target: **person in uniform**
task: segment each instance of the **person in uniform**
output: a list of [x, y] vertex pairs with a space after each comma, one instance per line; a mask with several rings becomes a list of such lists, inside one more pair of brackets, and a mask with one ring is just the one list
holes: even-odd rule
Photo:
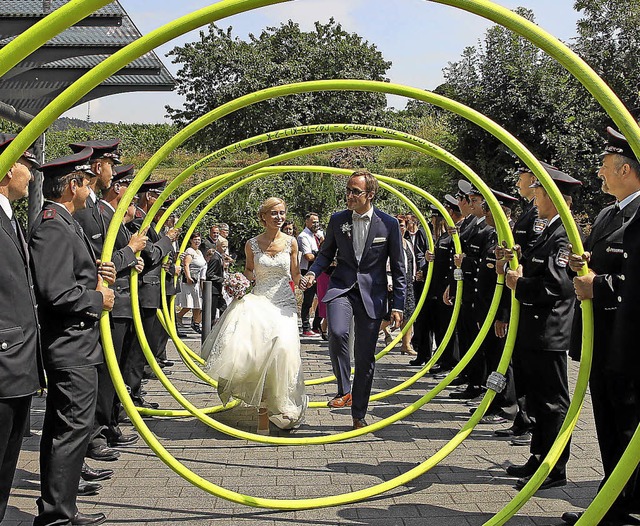
[[[424, 286], [424, 276], [421, 270], [426, 267], [425, 254], [428, 246], [425, 233], [420, 227], [418, 218], [412, 214], [406, 214], [406, 221], [407, 229], [404, 234], [405, 239], [411, 243], [415, 260], [417, 272], [412, 284], [407, 285], [413, 287], [413, 294], [416, 304], [423, 293]], [[417, 354], [415, 358], [409, 361], [409, 365], [421, 365], [416, 361], [418, 356], [425, 357], [424, 364], [431, 356], [433, 345], [433, 332], [430, 328], [430, 323], [429, 318], [434, 319], [428, 312], [425, 304], [420, 311], [413, 325], [413, 335], [411, 339], [411, 343], [413, 348]]]
[[[533, 245], [546, 225], [543, 221], [538, 221], [538, 212], [534, 202], [534, 190], [531, 186], [537, 179], [527, 166], [518, 169], [516, 187], [522, 199], [522, 211], [513, 226], [512, 230], [515, 244], [520, 247], [522, 253], [526, 254]], [[532, 417], [526, 412], [526, 399], [515, 382], [516, 397], [518, 410], [511, 426], [505, 429], [499, 429], [494, 432], [496, 436], [511, 438], [514, 445], [529, 445], [531, 440]], [[494, 325], [494, 332], [498, 338], [504, 339], [507, 333], [511, 307], [511, 294], [505, 291], [502, 296], [500, 305]], [[496, 259], [503, 259], [503, 247], [499, 246], [496, 249]], [[542, 162], [544, 169], [549, 170], [551, 166]]]
[[[30, 266], [30, 258], [24, 232], [14, 213], [11, 203], [28, 195], [29, 183], [32, 179], [32, 170], [40, 167], [32, 152], [26, 151], [15, 163], [0, 182], [0, 290], [0, 423], [0, 523], [4, 518], [24, 433], [27, 429], [32, 396], [45, 385], [40, 347], [39, 328]], [[8, 134], [0, 134], [0, 154], [16, 136]]]
[[[161, 307], [162, 295], [160, 280], [163, 260], [173, 249], [173, 243], [177, 238], [179, 230], [175, 228], [169, 229], [166, 234], [161, 236], [155, 229], [152, 222], [146, 233], [148, 240], [146, 247], [141, 253], [144, 263], [144, 271], [138, 275], [139, 286], [138, 295], [144, 332], [154, 356], [161, 362], [165, 357], [160, 355], [162, 348], [162, 333], [164, 329], [156, 315], [157, 311]], [[139, 340], [137, 337], [130, 354], [126, 371], [126, 383], [130, 387], [133, 401], [137, 406], [154, 409], [158, 407], [158, 403], [145, 401], [141, 393], [141, 386], [146, 360]], [[140, 188], [139, 199], [134, 220], [126, 224], [130, 231], [135, 233], [139, 231], [146, 214], [166, 185], [166, 180], [160, 181], [146, 181]]]
[[[68, 146], [76, 153], [90, 147], [94, 151], [89, 161], [92, 172], [97, 175], [91, 182], [85, 208], [74, 213], [74, 218], [81, 226], [85, 234], [90, 241], [95, 254], [100, 258], [109, 224], [105, 219], [100, 209], [98, 194], [103, 192], [110, 188], [115, 166], [120, 164], [119, 139], [109, 139], [72, 143]], [[98, 461], [116, 461], [120, 455], [118, 451], [108, 446], [106, 433], [111, 423], [111, 415], [115, 391], [105, 362], [98, 365], [98, 389], [94, 427], [87, 451], [87, 457]], [[129, 435], [130, 444], [136, 441], [138, 435]], [[85, 464], [82, 470], [86, 471], [90, 468]]]
[[38, 300], [44, 361], [48, 379], [48, 393], [40, 449], [41, 496], [37, 501], [38, 513], [33, 526], [60, 524], [87, 525], [100, 524], [106, 520], [104, 514], [82, 514], [77, 510], [76, 499], [83, 461], [94, 421], [98, 378], [97, 365], [103, 361], [99, 342], [99, 319], [103, 310], [111, 310], [114, 303], [114, 292], [102, 284], [102, 278], [115, 282], [115, 272], [112, 264], [103, 263], [99, 270], [96, 254], [81, 227], [71, 215], [86, 206], [90, 183], [95, 176], [88, 165], [94, 150], [87, 148], [82, 152], [52, 161], [40, 167], [44, 177], [43, 192], [46, 201], [32, 228], [29, 242], [36, 296]]
[[[640, 207], [640, 165], [625, 137], [613, 129], [607, 128], [608, 138], [598, 176], [602, 181], [602, 191], [614, 197], [617, 201], [603, 209], [596, 219], [585, 243], [585, 253], [581, 257], [573, 253], [569, 264], [575, 272], [588, 265], [588, 274], [573, 279], [578, 300], [592, 299], [594, 321], [593, 358], [589, 382], [595, 424], [604, 472], [603, 485], [614, 470], [640, 421], [637, 375], [631, 365], [613, 358], [634, 348], [621, 346], [612, 338], [612, 328], [616, 326], [619, 300], [637, 302], [637, 297], [625, 297], [621, 292], [627, 276], [637, 272], [637, 259], [631, 273], [624, 271], [626, 253], [623, 244], [627, 229]], [[629, 512], [640, 510], [640, 491], [637, 469], [621, 494], [612, 505], [601, 524], [612, 525], [631, 523]], [[582, 326], [581, 309], [575, 309], [570, 356], [580, 360]], [[566, 523], [573, 524], [579, 520], [582, 512], [567, 512], [562, 517]], [[628, 320], [629, 324], [637, 324], [639, 317]]]
[[[121, 370], [124, 370], [135, 338], [129, 283], [131, 269], [135, 268], [140, 273], [144, 267], [143, 259], [134, 255], [146, 247], [147, 236], [142, 233], [131, 234], [122, 222], [119, 227], [113, 249], [112, 260], [115, 266], [116, 278], [113, 289], [115, 294], [115, 303], [110, 315], [114, 350]], [[133, 444], [139, 439], [137, 434], [124, 434], [120, 428], [118, 418], [121, 408], [106, 363], [99, 365], [99, 383], [95, 430], [92, 438], [93, 446], [114, 448]], [[119, 165], [114, 168], [114, 173], [109, 187], [102, 190], [102, 198], [98, 203], [98, 209], [107, 230], [112, 221], [115, 211], [134, 176], [134, 165]]]
[[[485, 219], [488, 229], [488, 237], [482, 248], [478, 265], [477, 281], [473, 296], [473, 312], [478, 331], [488, 315], [496, 287], [496, 260], [495, 249], [498, 243], [495, 219], [491, 210], [485, 200], [482, 206], [485, 212]], [[512, 369], [508, 369], [506, 373], [506, 383], [504, 389], [497, 393], [481, 420], [482, 424], [500, 424], [514, 419], [517, 411]], [[504, 349], [504, 341], [495, 332], [490, 330], [484, 339], [478, 351], [477, 370], [482, 385], [486, 385], [489, 374], [497, 369]], [[511, 206], [517, 203], [517, 198], [491, 188], [491, 191], [507, 216]], [[504, 295], [510, 292], [502, 290]]]
[[[567, 361], [575, 296], [572, 283], [567, 271], [569, 255], [567, 234], [554, 203], [539, 181], [533, 185], [536, 204], [540, 218], [547, 221], [547, 225], [527, 254], [521, 254], [520, 264], [516, 270], [509, 270], [507, 262], [513, 255], [512, 250], [505, 250], [505, 258], [497, 262], [496, 269], [499, 273], [506, 272], [505, 282], [520, 303], [520, 314], [517, 337], [513, 354], [515, 381], [526, 397], [527, 409], [535, 415], [530, 448], [531, 456], [525, 465], [510, 465], [506, 470], [510, 476], [520, 477], [516, 483], [518, 489], [524, 487], [549, 451], [558, 434], [567, 412], [570, 401], [568, 386]], [[539, 489], [544, 489], [566, 485], [566, 465], [570, 450], [568, 443], [557, 463]], [[548, 168], [548, 172], [567, 202], [571, 202], [571, 196], [582, 183], [556, 168]]]
[[[436, 344], [440, 345], [444, 338], [453, 313], [453, 303], [445, 303], [442, 298], [448, 285], [453, 279], [453, 273], [454, 269], [453, 260], [455, 249], [453, 242], [452, 232], [448, 227], [436, 240], [433, 255], [427, 250], [426, 261], [433, 261], [433, 272], [429, 292], [429, 309], [433, 318], [433, 331]], [[443, 379], [458, 362], [457, 340], [455, 332], [437, 363], [432, 370], [438, 380]], [[457, 199], [449, 194], [445, 194], [443, 205], [456, 225], [460, 225], [464, 219], [460, 210]], [[428, 270], [426, 266], [423, 270], [425, 277]]]
[[[483, 206], [484, 199], [481, 193], [466, 181], [460, 181], [459, 186], [460, 190], [466, 194], [470, 212], [476, 220], [472, 226], [460, 234], [463, 253], [454, 255], [454, 264], [462, 269], [463, 275], [463, 294], [459, 318], [457, 326], [460, 351], [464, 353], [469, 350], [479, 332], [473, 308], [474, 296], [478, 278], [479, 266], [479, 260], [488, 247], [490, 235], [493, 229], [486, 224]], [[449, 393], [449, 397], [455, 399], [472, 399], [482, 395], [482, 391], [484, 364], [481, 355], [477, 353], [466, 368], [467, 385]]]

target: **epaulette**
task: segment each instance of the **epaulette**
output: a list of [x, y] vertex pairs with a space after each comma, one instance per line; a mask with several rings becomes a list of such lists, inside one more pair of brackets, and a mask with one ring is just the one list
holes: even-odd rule
[[43, 213], [43, 220], [46, 220], [55, 218], [57, 213], [55, 209], [45, 209]]

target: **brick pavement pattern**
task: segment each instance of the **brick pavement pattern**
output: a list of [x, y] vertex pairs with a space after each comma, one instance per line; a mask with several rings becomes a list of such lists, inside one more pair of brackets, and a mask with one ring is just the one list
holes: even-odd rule
[[[508, 440], [492, 436], [496, 426], [480, 425], [449, 457], [420, 478], [371, 500], [344, 506], [304, 511], [276, 511], [246, 507], [209, 495], [178, 476], [153, 454], [142, 440], [132, 447], [122, 448], [120, 460], [108, 463], [89, 461], [90, 466], [115, 469], [114, 478], [105, 482], [98, 496], [78, 498], [79, 510], [85, 513], [105, 512], [109, 524], [292, 526], [296, 524], [390, 526], [454, 526], [481, 525], [515, 496], [514, 479], [507, 477], [503, 469], [511, 462], [521, 464], [528, 458], [528, 447], [511, 446]], [[153, 418], [145, 420], [166, 448], [195, 473], [226, 488], [254, 496], [295, 499], [340, 494], [364, 488], [391, 479], [428, 458], [454, 436], [469, 417], [469, 408], [462, 402], [448, 398], [451, 387], [408, 418], [373, 434], [337, 444], [277, 447], [242, 441], [219, 433], [194, 418], [169, 419]], [[573, 439], [567, 486], [537, 493], [508, 524], [513, 525], [561, 525], [561, 512], [584, 508], [595, 495], [602, 472], [588, 395]], [[35, 398], [32, 410], [32, 436], [25, 439], [5, 520], [3, 526], [31, 526], [39, 493], [38, 445], [44, 410], [44, 398]], [[305, 424], [296, 432], [296, 436], [313, 436], [350, 430], [351, 421], [349, 410], [309, 409]], [[373, 393], [390, 388], [414, 374], [418, 368], [407, 366], [408, 358], [394, 350], [377, 364]], [[407, 390], [370, 406], [369, 423], [391, 415], [417, 399], [437, 383], [429, 374]], [[212, 389], [193, 377], [180, 361], [169, 378], [183, 394], [200, 407], [220, 403]], [[331, 374], [326, 342], [316, 339], [303, 339], [303, 362], [307, 379]], [[217, 415], [221, 422], [253, 432], [257, 423], [255, 410], [239, 407]], [[148, 399], [159, 402], [162, 408], [181, 408], [156, 380], [146, 385]], [[335, 395], [334, 383], [308, 388], [311, 400], [325, 400]], [[577, 376], [578, 364], [570, 363], [571, 388]], [[168, 349], [171, 360], [179, 357], [171, 342]], [[196, 350], [198, 342], [192, 340], [189, 344]]]

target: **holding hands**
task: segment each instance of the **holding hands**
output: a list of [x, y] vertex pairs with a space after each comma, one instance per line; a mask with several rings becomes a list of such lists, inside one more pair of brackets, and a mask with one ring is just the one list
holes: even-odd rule
[[302, 291], [306, 290], [314, 285], [315, 281], [316, 281], [315, 276], [311, 271], [304, 276], [302, 276], [299, 283], [299, 287]]

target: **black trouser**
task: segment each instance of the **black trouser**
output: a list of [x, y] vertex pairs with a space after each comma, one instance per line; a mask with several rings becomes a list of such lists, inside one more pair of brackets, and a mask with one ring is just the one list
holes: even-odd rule
[[[431, 358], [436, 327], [437, 317], [434, 300], [427, 298], [413, 325], [414, 333], [412, 339], [412, 345], [417, 354], [417, 359], [426, 362]], [[417, 305], [424, 286], [424, 282], [413, 282], [416, 305]]]
[[[525, 392], [527, 408], [535, 415], [530, 451], [532, 455], [540, 455], [542, 459], [547, 455], [560, 430], [567, 413], [570, 401], [567, 372], [567, 352], [544, 351], [527, 349], [517, 349], [523, 356], [526, 363], [525, 382]], [[570, 454], [570, 441], [562, 453], [553, 471], [558, 474], [565, 475], [567, 462]]]
[[526, 354], [516, 346], [513, 351], [512, 360], [513, 381], [515, 390], [516, 401], [518, 409], [513, 426], [520, 432], [530, 431], [533, 427], [535, 422], [535, 415], [533, 412], [533, 408], [528, 406], [526, 397], [528, 377], [527, 370], [528, 364]]
[[0, 399], [0, 519], [0, 523], [5, 514], [24, 434], [27, 427], [32, 395], [13, 398]]
[[211, 310], [211, 324], [213, 325], [217, 318], [223, 314], [227, 307], [226, 301], [225, 300], [221, 293], [219, 293], [214, 290], [212, 293]]
[[[140, 387], [144, 371], [144, 367], [147, 362], [138, 338], [134, 337], [126, 369], [125, 381], [130, 388], [132, 397], [140, 397]], [[160, 344], [159, 339], [160, 334], [156, 329], [156, 315], [157, 309], [153, 308], [141, 308], [141, 316], [142, 324], [146, 338], [152, 351], [155, 356], [155, 349], [158, 349]]]
[[[105, 359], [104, 363], [97, 366], [98, 378], [98, 387], [96, 405], [96, 415], [88, 450], [108, 445], [108, 441], [115, 439], [122, 434], [118, 426], [118, 416], [120, 412], [120, 405]], [[112, 337], [114, 350], [121, 372], [124, 371], [125, 365], [135, 338], [132, 319], [124, 318], [112, 318]]]
[[34, 521], [34, 526], [41, 526], [59, 524], [69, 524], [77, 513], [76, 500], [81, 471], [94, 419], [98, 378], [96, 365], [75, 368], [48, 371], [48, 389], [44, 421], [40, 447], [41, 497], [37, 500], [38, 514]]
[[[594, 352], [594, 361], [589, 382], [596, 430], [603, 465], [604, 477], [601, 486], [610, 476], [625, 450], [639, 423], [639, 399], [638, 384], [631, 374], [622, 374], [613, 372], [606, 369], [602, 359], [597, 358], [597, 352]], [[638, 469], [637, 467], [622, 492], [613, 504], [611, 509], [617, 511], [623, 511], [628, 508], [634, 512], [640, 511], [640, 484], [638, 478]]]
[[[511, 365], [509, 365], [505, 374], [506, 380], [506, 384], [503, 392], [497, 393], [487, 411], [488, 414], [499, 414], [510, 419], [514, 419], [518, 409], [513, 378], [513, 371]], [[488, 375], [497, 370], [504, 348], [505, 339], [496, 336], [492, 327], [485, 338], [479, 351], [485, 359], [485, 377], [482, 385], [485, 385]]]
[[[301, 307], [301, 317], [302, 331], [308, 331], [312, 328], [309, 321], [310, 317], [310, 312], [316, 292], [317, 288], [315, 282], [314, 285], [305, 290], [303, 294], [303, 299]], [[301, 270], [301, 274], [304, 276], [309, 270]], [[320, 327], [316, 327], [316, 322], [317, 316], [316, 314], [314, 321], [314, 329]]]
[[[436, 345], [440, 345], [444, 338], [453, 314], [453, 306], [446, 305], [442, 300], [442, 294], [437, 297], [429, 300], [429, 306], [433, 305], [433, 309], [435, 316], [434, 328]], [[458, 362], [459, 352], [457, 348], [458, 343], [455, 331], [438, 361], [444, 370], [451, 370]]]
[[[479, 332], [477, 326], [473, 312], [473, 303], [469, 302], [467, 303], [463, 300], [458, 320], [457, 328], [460, 358], [467, 353]], [[464, 373], [467, 377], [470, 384], [476, 386], [481, 384], [481, 372], [479, 372], [478, 361], [479, 359], [477, 353], [465, 369]]]

